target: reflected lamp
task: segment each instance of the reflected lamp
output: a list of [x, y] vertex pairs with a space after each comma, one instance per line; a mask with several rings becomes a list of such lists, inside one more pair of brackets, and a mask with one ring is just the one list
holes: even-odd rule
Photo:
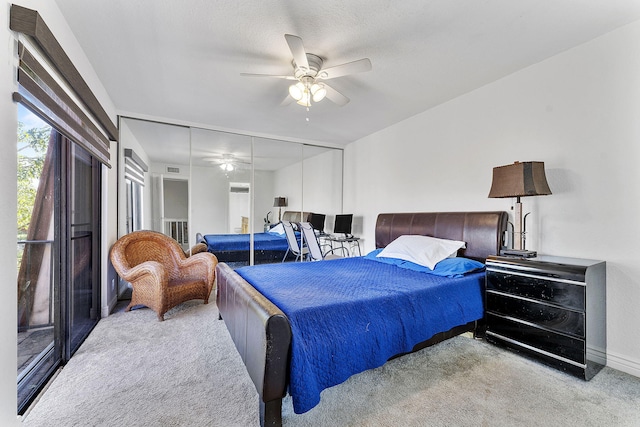
[[278, 220], [280, 223], [281, 219], [281, 208], [287, 206], [287, 201], [286, 197], [275, 197], [273, 207], [278, 207]]

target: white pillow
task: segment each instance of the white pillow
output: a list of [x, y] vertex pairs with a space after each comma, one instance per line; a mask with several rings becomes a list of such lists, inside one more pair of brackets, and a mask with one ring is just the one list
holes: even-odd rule
[[466, 246], [465, 242], [436, 238], [428, 236], [414, 235], [402, 235], [389, 244], [377, 255], [378, 257], [397, 258], [412, 262], [433, 269], [437, 263], [446, 258], [451, 256], [455, 257], [458, 250]]
[[270, 233], [276, 234], [281, 236], [285, 236], [285, 233], [283, 224], [281, 222], [279, 223], [268, 231]]

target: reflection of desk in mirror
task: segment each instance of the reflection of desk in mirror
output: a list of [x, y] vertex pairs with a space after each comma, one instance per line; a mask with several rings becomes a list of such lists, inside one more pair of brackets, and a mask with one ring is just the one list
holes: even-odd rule
[[332, 253], [336, 255], [347, 257], [356, 256], [355, 251], [357, 248], [357, 256], [361, 256], [361, 251], [359, 243], [360, 238], [344, 234], [326, 234], [322, 236], [326, 242], [325, 246], [330, 248], [324, 253]]

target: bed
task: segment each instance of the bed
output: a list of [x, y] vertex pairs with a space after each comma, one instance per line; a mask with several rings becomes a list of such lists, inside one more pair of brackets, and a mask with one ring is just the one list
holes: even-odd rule
[[[203, 234], [198, 233], [198, 243], [202, 242], [206, 244], [209, 252], [214, 253], [220, 262], [235, 263], [241, 262], [244, 263], [249, 263], [250, 238], [250, 234]], [[285, 235], [268, 232], [254, 233], [254, 264], [281, 262], [287, 253], [288, 245]], [[304, 217], [304, 221], [310, 221], [314, 213], [306, 212], [285, 211], [281, 219], [293, 222], [300, 222]], [[294, 260], [296, 256], [291, 256], [289, 260]]]
[[[400, 271], [397, 267], [362, 257], [310, 263], [292, 263], [275, 266], [255, 266], [232, 270], [224, 262], [217, 265], [218, 286], [216, 299], [221, 317], [224, 321], [259, 394], [261, 425], [282, 425], [281, 410], [282, 399], [288, 391], [291, 395], [296, 413], [304, 412], [318, 403], [322, 389], [341, 382], [353, 374], [384, 364], [386, 360], [433, 344], [468, 331], [480, 332], [483, 317], [482, 290], [485, 273], [477, 271], [454, 278], [423, 279], [425, 273]], [[376, 248], [383, 248], [401, 235], [423, 235], [466, 242], [466, 248], [460, 250], [458, 256], [483, 262], [488, 255], [497, 254], [502, 244], [507, 222], [507, 212], [458, 212], [454, 213], [415, 213], [379, 214], [376, 225]], [[306, 282], [308, 277], [321, 277], [322, 284], [291, 292], [285, 278], [298, 282]], [[427, 307], [420, 298], [430, 298], [426, 289], [446, 292], [435, 297], [438, 302]], [[372, 273], [377, 279], [367, 278], [366, 285], [356, 285], [362, 276]], [[393, 291], [382, 288], [391, 284]], [[417, 287], [416, 282], [424, 283], [424, 287]]]

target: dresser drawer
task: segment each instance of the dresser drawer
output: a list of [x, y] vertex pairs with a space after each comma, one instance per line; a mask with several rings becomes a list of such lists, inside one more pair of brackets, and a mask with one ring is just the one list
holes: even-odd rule
[[496, 293], [491, 291], [487, 291], [486, 298], [486, 311], [494, 313], [514, 317], [550, 329], [563, 333], [569, 334], [581, 338], [585, 338], [585, 317], [584, 312], [570, 310], [531, 300]]
[[487, 331], [487, 338], [490, 342], [491, 338], [490, 333], [494, 333], [546, 352], [572, 361], [581, 364], [585, 364], [585, 341], [583, 340], [522, 323], [496, 315], [488, 312], [486, 317]]
[[554, 303], [554, 304], [580, 311], [585, 311], [585, 287], [577, 283], [570, 283], [567, 281], [556, 281], [524, 274], [511, 272], [506, 270], [494, 270], [487, 267], [486, 280], [486, 284], [487, 290], [492, 290], [517, 295], [522, 297]]

